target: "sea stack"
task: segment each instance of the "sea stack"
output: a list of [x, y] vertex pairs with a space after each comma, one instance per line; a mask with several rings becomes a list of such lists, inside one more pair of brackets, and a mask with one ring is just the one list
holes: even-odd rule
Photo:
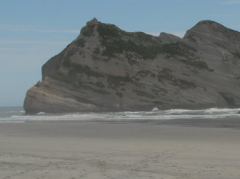
[[230, 29], [216, 22], [207, 20], [198, 22], [194, 27], [187, 31], [183, 38], [178, 37], [167, 33], [163, 33], [159, 36], [154, 36], [140, 32], [127, 32], [114, 25], [100, 22], [96, 19], [92, 19], [82, 29], [79, 36], [62, 51], [44, 64], [42, 68], [42, 80], [28, 90], [24, 103], [24, 107], [27, 114], [32, 114], [40, 112], [53, 113], [84, 112], [121, 111], [130, 111], [151, 110], [156, 107], [160, 109], [181, 108], [195, 109], [213, 107], [240, 107], [240, 33]]

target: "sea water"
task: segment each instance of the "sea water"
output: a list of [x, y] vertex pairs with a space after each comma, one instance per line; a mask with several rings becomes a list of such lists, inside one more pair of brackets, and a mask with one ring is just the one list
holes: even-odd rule
[[163, 110], [159, 110], [155, 108], [151, 111], [138, 111], [133, 112], [129, 111], [123, 112], [105, 112], [95, 113], [93, 112], [85, 113], [57, 114], [57, 115], [42, 113], [42, 112], [35, 115], [26, 115], [22, 107], [0, 107], [0, 123], [12, 122], [17, 123], [15, 122], [38, 121], [65, 121], [69, 120], [84, 121], [139, 121], [154, 121], [161, 120], [184, 119], [219, 119], [231, 117], [235, 117], [240, 118], [240, 108], [222, 108], [224, 109], [217, 108], [203, 109], [199, 110], [177, 109]]
[[0, 107], [0, 123], [7, 122], [25, 122], [22, 120], [16, 119], [16, 120], [12, 117], [15, 116], [22, 116], [26, 113], [25, 112], [22, 107]]

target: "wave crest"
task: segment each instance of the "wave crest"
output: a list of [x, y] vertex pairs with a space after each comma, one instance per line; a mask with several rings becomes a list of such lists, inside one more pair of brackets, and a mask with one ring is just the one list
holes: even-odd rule
[[184, 119], [220, 119], [230, 117], [240, 117], [240, 108], [233, 108], [235, 109], [227, 108], [222, 109], [218, 108], [210, 108], [208, 109], [195, 110], [181, 109], [160, 110], [156, 110], [145, 112], [147, 111], [131, 112], [132, 111], [126, 112], [118, 112], [90, 113], [78, 113], [58, 115], [53, 115], [42, 113], [37, 114], [39, 115], [15, 115], [11, 116], [8, 120], [19, 121], [66, 121], [70, 120], [77, 121], [134, 121], [157, 120], [161, 120]]

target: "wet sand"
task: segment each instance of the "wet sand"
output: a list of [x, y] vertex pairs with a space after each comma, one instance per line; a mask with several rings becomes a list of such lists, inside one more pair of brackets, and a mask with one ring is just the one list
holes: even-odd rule
[[238, 119], [234, 119], [228, 122], [220, 119], [218, 122], [210, 121], [208, 126], [208, 121], [193, 121], [189, 120], [175, 121], [134, 123], [120, 122], [115, 123], [103, 122], [79, 122], [75, 121], [61, 122], [30, 122], [15, 124], [0, 124], [0, 179], [107, 179], [191, 179], [240, 179], [240, 130], [234, 127], [238, 123]]

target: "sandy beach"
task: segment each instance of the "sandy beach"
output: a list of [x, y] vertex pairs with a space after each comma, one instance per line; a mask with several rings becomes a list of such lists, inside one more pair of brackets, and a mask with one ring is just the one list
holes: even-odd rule
[[240, 179], [240, 130], [236, 128], [232, 128], [222, 125], [211, 123], [210, 128], [203, 124], [191, 125], [191, 121], [186, 121], [175, 123], [136, 123], [119, 122], [115, 123], [105, 122], [70, 122], [35, 122], [0, 124], [0, 179], [106, 179]]

